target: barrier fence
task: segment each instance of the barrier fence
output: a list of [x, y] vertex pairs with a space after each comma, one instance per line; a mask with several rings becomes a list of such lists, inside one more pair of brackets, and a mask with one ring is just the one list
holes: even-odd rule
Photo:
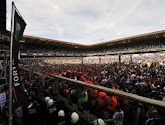
[[[159, 118], [161, 118], [165, 117], [165, 102], [152, 99], [140, 96], [133, 94], [120, 91], [105, 87], [88, 83], [72, 79], [57, 75], [52, 77], [53, 76], [47, 76], [45, 80], [42, 74], [31, 71], [27, 69], [21, 68], [20, 67], [21, 73], [22, 74], [23, 74], [27, 77], [29, 81], [33, 79], [35, 83], [39, 83], [43, 86], [48, 86], [52, 84], [54, 84], [55, 85], [56, 93], [54, 97], [57, 101], [62, 102], [66, 107], [72, 111], [76, 111], [80, 116], [80, 117], [84, 119], [88, 122], [90, 122], [100, 117], [101, 116], [98, 111], [94, 112], [95, 111], [91, 110], [82, 109], [80, 105], [79, 100], [81, 100], [81, 94], [83, 90], [83, 86], [87, 86], [86, 87], [95, 89], [99, 91], [109, 93], [115, 95], [117, 99], [121, 101], [121, 103], [123, 110], [125, 114], [124, 121], [126, 124], [135, 125], [141, 124], [145, 124], [145, 121], [152, 116], [152, 110], [155, 109], [159, 112]], [[60, 91], [60, 85], [64, 85], [69, 86], [72, 90], [76, 90], [76, 100], [78, 101], [73, 101], [73, 100], [64, 96]], [[107, 110], [108, 113], [108, 110], [102, 109], [106, 112], [104, 112], [105, 115]], [[87, 103], [90, 104], [92, 103]]]

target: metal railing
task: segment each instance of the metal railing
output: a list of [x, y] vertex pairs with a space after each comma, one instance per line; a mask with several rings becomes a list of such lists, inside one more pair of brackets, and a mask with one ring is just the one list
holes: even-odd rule
[[[84, 82], [72, 79], [57, 75], [52, 77], [51, 76], [47, 76], [48, 80], [45, 81], [43, 75], [39, 73], [36, 73], [26, 69], [22, 68], [21, 69], [22, 71], [28, 73], [29, 77], [30, 79], [31, 77], [36, 75], [41, 79], [42, 79], [42, 86], [44, 86], [53, 79], [54, 81], [55, 86], [56, 90], [56, 94], [59, 96], [54, 97], [59, 101], [63, 101], [66, 107], [68, 107], [70, 110], [75, 111], [84, 119], [85, 119], [89, 122], [97, 118], [98, 117], [89, 112], [85, 110], [84, 109], [83, 113], [78, 110], [78, 104], [79, 103], [75, 104], [74, 103], [70, 105], [69, 101], [64, 97], [61, 95], [60, 94], [59, 89], [59, 85], [62, 84], [66, 84], [71, 83], [78, 86], [77, 87], [79, 93], [77, 94], [79, 99], [81, 98], [82, 86], [85, 86], [91, 88], [108, 93], [110, 93], [127, 101], [127, 104], [132, 104], [134, 105], [129, 105], [133, 110], [131, 111], [133, 115], [133, 119], [129, 119], [132, 121], [128, 124], [131, 124], [138, 125], [140, 120], [139, 119], [141, 110], [145, 110], [145, 114], [146, 116], [146, 112], [150, 109], [148, 108], [153, 107], [161, 111], [163, 109], [164, 111], [165, 107], [165, 102], [148, 98], [144, 97], [129, 93], [124, 92], [101, 86], [97, 85], [91, 84]], [[125, 108], [128, 108], [126, 104], [125, 103]], [[34, 77], [33, 80], [36, 81]], [[129, 114], [131, 112], [128, 112], [128, 116]], [[163, 116], [165, 115], [164, 113]], [[126, 122], [128, 122], [127, 120]]]

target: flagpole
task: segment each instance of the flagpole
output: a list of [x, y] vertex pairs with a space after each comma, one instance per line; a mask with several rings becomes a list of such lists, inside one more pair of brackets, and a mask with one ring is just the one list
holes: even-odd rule
[[9, 65], [10, 63], [9, 72], [9, 125], [12, 125], [12, 62], [13, 64], [12, 59], [12, 50], [13, 42], [14, 28], [14, 15], [15, 11], [14, 2], [12, 2], [12, 8], [11, 23], [11, 35], [10, 50], [10, 61]]

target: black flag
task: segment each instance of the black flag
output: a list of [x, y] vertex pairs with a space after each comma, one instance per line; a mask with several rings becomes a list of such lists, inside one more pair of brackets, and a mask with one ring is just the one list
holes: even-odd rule
[[19, 71], [18, 63], [19, 63], [18, 57], [19, 47], [19, 42], [22, 38], [23, 33], [26, 25], [25, 21], [23, 19], [20, 14], [19, 14], [15, 6], [12, 8], [15, 8], [14, 11], [15, 11], [14, 14], [14, 25], [13, 29], [14, 27], [13, 39], [12, 56], [13, 65], [12, 66], [12, 81], [13, 95], [14, 93], [13, 97], [15, 101], [16, 105], [16, 107], [18, 107], [22, 105], [24, 97], [24, 92], [20, 78]]

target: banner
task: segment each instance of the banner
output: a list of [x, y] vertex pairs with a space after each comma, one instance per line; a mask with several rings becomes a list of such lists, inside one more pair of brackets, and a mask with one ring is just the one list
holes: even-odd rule
[[22, 38], [22, 37], [26, 24], [25, 22], [19, 14], [15, 6], [13, 7], [14, 9], [14, 26], [11, 26], [15, 29], [13, 30], [14, 32], [13, 38], [12, 55], [12, 59], [13, 63], [12, 68], [12, 82], [13, 96], [16, 106], [17, 107], [21, 106], [23, 102], [24, 96], [24, 92], [21, 81], [20, 82], [19, 67], [18, 68], [19, 61], [18, 57], [19, 49], [19, 42]]
[[4, 106], [5, 106], [6, 100], [6, 93], [4, 92], [5, 93], [1, 93], [0, 96], [0, 102], [1, 112]]

